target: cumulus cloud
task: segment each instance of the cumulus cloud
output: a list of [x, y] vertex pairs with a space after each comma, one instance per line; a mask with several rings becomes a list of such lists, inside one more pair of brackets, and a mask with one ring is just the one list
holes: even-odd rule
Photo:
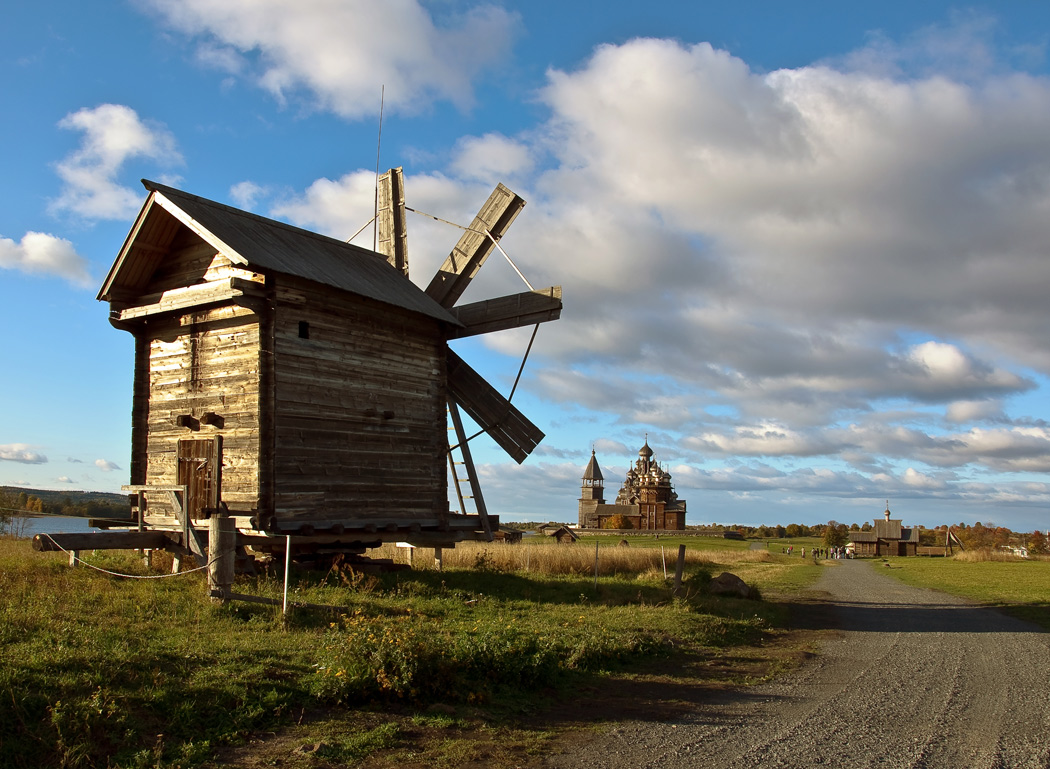
[[228, 73], [251, 72], [256, 82], [282, 103], [303, 90], [309, 93], [316, 106], [353, 119], [378, 113], [381, 87], [385, 85], [385, 103], [388, 110], [417, 113], [426, 109], [437, 100], [446, 100], [466, 109], [473, 101], [473, 82], [485, 69], [504, 57], [519, 23], [518, 16], [495, 5], [481, 4], [468, 7], [463, 13], [436, 19], [426, 5], [415, 0], [390, 0], [380, 3], [363, 0], [308, 0], [291, 4], [278, 0], [237, 0], [221, 3], [204, 0], [150, 0], [149, 4], [174, 28], [198, 38], [202, 49], [197, 58]]
[[945, 418], [948, 422], [957, 423], [965, 423], [977, 421], [999, 420], [1004, 418], [1001, 402], [994, 400], [982, 400], [980, 401], [957, 401], [949, 404], [946, 410]]
[[269, 193], [268, 188], [250, 181], [243, 181], [233, 185], [230, 189], [230, 195], [239, 208], [246, 210], [252, 210], [259, 199]]
[[[959, 337], [1007, 348], [1021, 359], [1050, 371], [1050, 355], [1032, 340], [1048, 312], [1037, 287], [1050, 277], [1050, 263], [1043, 256], [1049, 222], [1043, 214], [1050, 202], [1050, 148], [1043, 139], [1050, 116], [1050, 81], [1026, 75], [995, 75], [973, 85], [938, 76], [906, 81], [819, 66], [757, 74], [742, 61], [705, 43], [689, 46], [666, 40], [637, 40], [618, 46], [602, 46], [579, 71], [554, 71], [542, 96], [551, 110], [547, 148], [557, 161], [536, 185], [548, 196], [542, 253], [553, 259], [575, 256], [569, 273], [591, 273], [596, 280], [580, 287], [616, 307], [615, 296], [642, 290], [666, 303], [671, 345], [693, 335], [698, 319], [732, 309], [749, 319], [753, 337], [773, 329], [848, 343], [848, 353], [877, 352], [891, 328], [919, 328], [935, 338]], [[646, 225], [665, 234], [647, 246], [615, 231], [623, 226], [640, 233]]]
[[499, 134], [490, 133], [480, 137], [465, 137], [457, 143], [455, 156], [450, 164], [452, 169], [462, 178], [483, 180], [490, 183], [505, 181], [518, 177], [532, 168], [533, 162], [528, 145]]
[[121, 469], [119, 465], [109, 460], [101, 459], [96, 459], [94, 463], [96, 467], [104, 472], [110, 472]]
[[0, 237], [0, 268], [17, 270], [29, 274], [46, 274], [61, 277], [80, 288], [91, 285], [93, 281], [89, 273], [87, 260], [77, 252], [70, 241], [53, 235], [30, 231], [17, 243], [11, 239]]
[[141, 203], [141, 194], [118, 182], [118, 175], [127, 161], [139, 158], [149, 158], [164, 166], [182, 163], [182, 159], [176, 148], [175, 139], [165, 127], [156, 123], [142, 120], [134, 110], [124, 105], [103, 104], [93, 108], [85, 108], [66, 116], [58, 125], [63, 128], [82, 132], [83, 136], [80, 147], [54, 166], [63, 183], [61, 195], [50, 204], [52, 213], [70, 212], [87, 219], [126, 219], [135, 215]]
[[0, 460], [16, 462], [26, 464], [42, 464], [48, 462], [48, 458], [44, 455], [34, 450], [30, 445], [26, 444], [17, 443], [13, 444], [0, 445]]

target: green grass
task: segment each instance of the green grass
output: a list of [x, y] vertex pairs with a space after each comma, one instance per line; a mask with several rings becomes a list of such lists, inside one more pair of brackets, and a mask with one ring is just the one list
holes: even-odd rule
[[871, 562], [879, 567], [885, 559], [893, 568], [879, 570], [911, 585], [935, 589], [974, 600], [987, 605], [1001, 608], [1013, 615], [1032, 622], [1050, 630], [1050, 560], [984, 561], [964, 561], [951, 558], [884, 558]]
[[[726, 541], [703, 562], [688, 564], [683, 590], [674, 598], [660, 570], [602, 576], [596, 586], [592, 575], [503, 572], [481, 567], [401, 572], [377, 578], [338, 572], [296, 574], [292, 600], [349, 607], [340, 614], [298, 611], [285, 623], [276, 608], [242, 603], [216, 606], [206, 599], [200, 574], [157, 580], [124, 580], [82, 567], [70, 569], [63, 554], [34, 554], [26, 541], [0, 539], [0, 767], [190, 767], [202, 764], [218, 747], [239, 741], [254, 731], [277, 728], [312, 708], [357, 708], [376, 703], [398, 703], [422, 709], [434, 702], [492, 705], [521, 699], [521, 690], [570, 686], [575, 677], [614, 669], [645, 656], [669, 655], [683, 648], [723, 648], [756, 643], [783, 622], [782, 608], [771, 602], [712, 599], [702, 589], [712, 575], [729, 569], [767, 594], [791, 590], [817, 576], [802, 560], [725, 549]], [[395, 727], [373, 725], [328, 741], [314, 753], [318, 758], [345, 763], [400, 740]], [[129, 553], [100, 553], [88, 561], [116, 571], [145, 574], [143, 565]], [[280, 598], [282, 585], [275, 579], [238, 579], [236, 591]]]

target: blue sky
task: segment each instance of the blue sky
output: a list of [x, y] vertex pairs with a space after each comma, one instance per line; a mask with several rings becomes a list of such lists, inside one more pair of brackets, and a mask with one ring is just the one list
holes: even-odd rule
[[[506, 518], [575, 520], [581, 472], [595, 447], [612, 496], [645, 437], [672, 475], [693, 523], [859, 522], [880, 515], [886, 501], [909, 524], [993, 522], [1020, 530], [1050, 527], [1047, 301], [1050, 278], [1050, 8], [1044, 3], [603, 3], [599, 14], [589, 4], [299, 0], [144, 0], [129, 2], [15, 4], [0, 31], [0, 92], [5, 104], [0, 181], [0, 360], [0, 484], [115, 491], [129, 479], [132, 337], [111, 327], [96, 292], [144, 198], [143, 177], [335, 236], [349, 237], [371, 217], [381, 93], [384, 103], [380, 166], [404, 166], [408, 206], [465, 224], [501, 180], [529, 202], [502, 244], [533, 284], [564, 287], [563, 320], [541, 328], [515, 401], [549, 436], [520, 468], [483, 437], [474, 442], [489, 507]], [[506, 332], [457, 345], [462, 355], [507, 393], [528, 340], [526, 333]], [[430, 219], [409, 220], [411, 277], [425, 285], [458, 236]], [[468, 301], [520, 290], [520, 280], [496, 254], [466, 297]]]

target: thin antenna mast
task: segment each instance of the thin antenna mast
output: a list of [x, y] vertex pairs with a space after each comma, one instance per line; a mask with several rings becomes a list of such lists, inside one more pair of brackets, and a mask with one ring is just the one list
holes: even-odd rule
[[381, 140], [383, 116], [385, 101], [385, 84], [381, 86], [381, 104], [379, 120], [379, 128], [377, 140], [377, 153], [375, 177], [375, 197], [373, 225], [373, 251], [377, 250], [378, 205], [378, 185], [380, 161]]

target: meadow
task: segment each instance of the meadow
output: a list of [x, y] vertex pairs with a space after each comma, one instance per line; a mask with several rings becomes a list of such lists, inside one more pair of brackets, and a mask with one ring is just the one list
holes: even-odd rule
[[934, 589], [969, 598], [986, 605], [998, 608], [1050, 630], [1050, 558], [1044, 556], [1027, 559], [981, 551], [964, 551], [950, 558], [888, 558], [872, 562], [877, 565], [885, 562], [891, 567], [885, 572], [910, 585]]
[[[400, 707], [422, 718], [432, 707], [507, 709], [527, 707], [519, 692], [557, 691], [580, 680], [649, 659], [666, 658], [700, 649], [710, 654], [757, 645], [782, 632], [786, 617], [781, 601], [818, 576], [821, 567], [735, 542], [688, 537], [683, 588], [671, 595], [678, 540], [632, 537], [629, 547], [618, 547], [619, 539], [601, 537], [575, 544], [463, 545], [444, 553], [443, 570], [416, 550], [413, 570], [370, 576], [346, 570], [293, 572], [292, 601], [341, 607], [338, 611], [298, 610], [283, 618], [279, 608], [238, 602], [217, 606], [207, 599], [200, 574], [160, 579], [126, 579], [82, 566], [69, 568], [64, 554], [35, 554], [26, 540], [0, 539], [0, 767], [190, 767], [204, 765], [217, 749], [302, 719], [307, 711], [363, 712], [374, 707]], [[396, 728], [362, 719], [359, 731], [344, 732], [324, 760], [345, 762], [397, 740]], [[766, 600], [717, 599], [704, 590], [711, 576], [730, 570], [756, 588]], [[92, 566], [140, 577], [154, 577], [132, 553], [101, 552], [85, 557]], [[277, 576], [239, 577], [235, 591], [279, 599], [283, 588]], [[404, 561], [407, 553], [390, 548], [384, 555]]]

